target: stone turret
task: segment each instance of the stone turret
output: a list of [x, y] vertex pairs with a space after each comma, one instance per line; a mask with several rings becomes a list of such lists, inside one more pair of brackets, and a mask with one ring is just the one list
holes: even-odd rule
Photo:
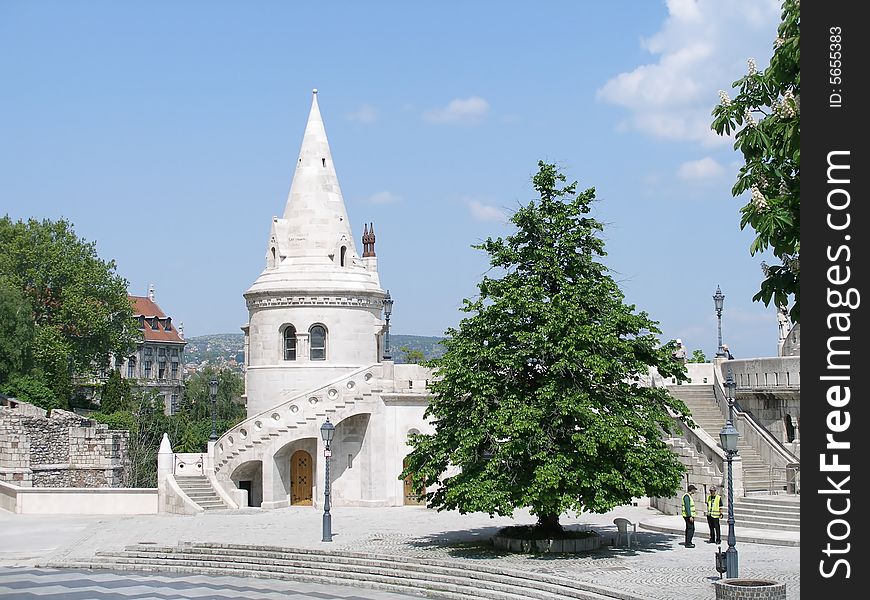
[[248, 352], [246, 368], [248, 412], [253, 414], [271, 407], [279, 397], [306, 389], [316, 382], [338, 376], [351, 369], [377, 362], [383, 321], [381, 315], [385, 293], [380, 285], [374, 253], [374, 231], [366, 226], [364, 239], [365, 259], [358, 254], [349, 222], [318, 103], [317, 89], [313, 92], [311, 107], [283, 216], [272, 219], [267, 246], [265, 268], [245, 294], [250, 317], [248, 328]]

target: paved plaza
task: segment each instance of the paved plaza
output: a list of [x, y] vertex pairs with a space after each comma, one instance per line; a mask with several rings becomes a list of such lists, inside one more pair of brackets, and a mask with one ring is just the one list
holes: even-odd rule
[[[513, 519], [477, 514], [441, 513], [421, 507], [367, 508], [340, 507], [333, 509], [334, 542], [321, 543], [321, 512], [309, 507], [293, 507], [277, 510], [216, 511], [193, 516], [163, 514], [139, 516], [69, 516], [17, 515], [0, 512], [0, 572], [7, 581], [23, 568], [38, 569], [47, 585], [57, 573], [58, 581], [95, 580], [101, 574], [97, 570], [81, 576], [65, 571], [44, 571], [39, 568], [48, 563], [91, 558], [100, 550], [118, 550], [135, 543], [174, 545], [181, 542], [212, 542], [324, 549], [469, 561], [566, 577], [652, 600], [708, 600], [714, 597], [713, 581], [718, 580], [714, 557], [716, 545], [706, 543], [706, 524], [699, 517], [694, 549], [682, 546], [682, 519], [640, 506], [625, 506], [602, 515], [563, 516], [563, 525], [587, 526], [601, 533], [607, 545], [616, 535], [613, 519], [621, 516], [639, 524], [635, 548], [604, 546], [600, 551], [582, 556], [502, 554], [488, 544], [489, 537], [504, 525], [535, 522], [527, 512], [517, 511]], [[800, 599], [799, 546], [798, 535], [769, 530], [745, 530], [746, 538], [770, 543], [742, 542], [737, 524], [740, 577], [766, 578], [786, 582], [789, 600]], [[334, 586], [309, 597], [371, 599], [401, 598], [394, 594]], [[135, 574], [136, 581], [146, 587], [196, 584], [195, 577]], [[255, 580], [241, 580], [246, 594], [232, 595], [239, 578], [226, 577], [227, 597], [259, 598], [257, 589], [278, 589], [275, 581], [263, 586]], [[161, 593], [154, 597], [224, 597], [213, 588], [204, 594]], [[117, 590], [118, 596], [61, 595], [57, 598], [95, 598], [150, 597], [139, 594], [125, 596]], [[281, 589], [311, 592], [310, 584], [281, 582]], [[9, 593], [0, 580], [0, 597], [30, 598]], [[209, 577], [202, 579], [220, 587], [224, 578]], [[728, 528], [723, 522], [723, 537]]]

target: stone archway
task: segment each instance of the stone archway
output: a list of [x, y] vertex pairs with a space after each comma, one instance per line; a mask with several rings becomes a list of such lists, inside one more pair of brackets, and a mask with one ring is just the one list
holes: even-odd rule
[[247, 505], [250, 507], [260, 507], [263, 499], [263, 469], [261, 460], [251, 460], [243, 463], [234, 469], [231, 475], [231, 479], [237, 488], [246, 491], [248, 496]]
[[290, 504], [301, 506], [313, 506], [313, 484], [314, 478], [313, 461], [310, 453], [301, 449], [295, 451], [292, 455], [290, 461], [290, 472], [291, 476], [290, 495]]

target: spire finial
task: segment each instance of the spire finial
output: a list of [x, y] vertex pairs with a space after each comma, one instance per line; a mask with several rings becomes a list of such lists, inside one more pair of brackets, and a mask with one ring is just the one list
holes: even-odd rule
[[318, 89], [317, 88], [313, 88], [312, 90], [312, 94], [315, 95], [318, 93]]

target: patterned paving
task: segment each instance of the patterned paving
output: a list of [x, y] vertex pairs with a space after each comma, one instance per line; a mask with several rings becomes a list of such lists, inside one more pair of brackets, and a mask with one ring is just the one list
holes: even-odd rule
[[239, 577], [153, 575], [107, 572], [6, 567], [0, 569], [0, 598], [15, 600], [175, 600], [183, 599], [226, 600], [420, 600], [421, 596], [403, 595], [373, 590], [360, 590], [348, 587], [320, 585], [278, 580], [265, 580]]

